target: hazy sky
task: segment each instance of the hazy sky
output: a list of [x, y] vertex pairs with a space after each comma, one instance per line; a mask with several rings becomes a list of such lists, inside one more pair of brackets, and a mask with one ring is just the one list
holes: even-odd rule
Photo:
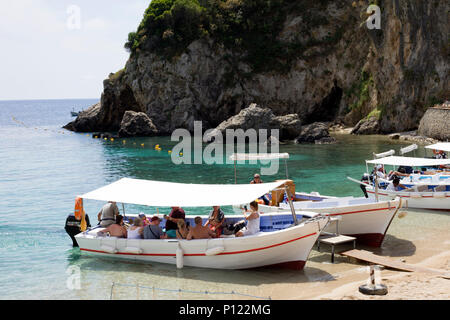
[[82, 98], [99, 98], [103, 89], [103, 81], [109, 74], [123, 68], [130, 54], [123, 47], [129, 32], [135, 31], [141, 20], [145, 9], [149, 5], [150, 0], [28, 0], [0, 0], [0, 100], [45, 99]]

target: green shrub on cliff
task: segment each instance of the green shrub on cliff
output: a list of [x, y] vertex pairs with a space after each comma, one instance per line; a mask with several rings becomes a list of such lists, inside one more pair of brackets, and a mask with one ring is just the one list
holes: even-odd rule
[[[277, 38], [282, 29], [287, 14], [295, 10], [303, 12], [306, 1], [288, 0], [153, 0], [145, 12], [144, 17], [136, 32], [131, 32], [125, 47], [133, 53], [144, 48], [168, 58], [183, 52], [192, 41], [203, 38], [213, 39], [215, 43], [242, 54], [243, 59], [252, 66], [253, 71], [278, 70], [283, 71], [290, 68], [291, 61], [300, 54], [307, 46], [322, 44], [333, 44], [339, 40], [341, 36], [332, 35], [325, 39], [312, 42], [302, 43], [296, 41], [285, 43]], [[323, 15], [311, 17], [305, 13], [305, 23], [309, 26], [310, 21], [314, 26], [329, 23]], [[331, 0], [316, 0], [314, 5], [323, 6]]]
[[203, 34], [202, 22], [205, 17], [204, 13], [204, 9], [200, 4], [198, 0], [153, 0], [145, 12], [144, 17], [136, 32], [131, 32], [125, 45], [125, 48], [133, 52], [145, 45], [151, 50], [162, 52], [167, 48], [172, 48], [176, 49], [183, 48]]

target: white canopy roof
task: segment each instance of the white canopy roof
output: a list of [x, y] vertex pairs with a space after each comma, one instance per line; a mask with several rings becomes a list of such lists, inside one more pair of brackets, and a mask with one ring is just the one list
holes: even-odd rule
[[373, 160], [367, 160], [366, 163], [371, 164], [393, 165], [396, 166], [432, 166], [445, 165], [450, 164], [450, 159], [434, 159], [422, 158], [408, 157], [391, 156], [387, 157]]
[[289, 157], [289, 153], [253, 153], [255, 154], [247, 153], [235, 153], [230, 156], [230, 160], [236, 161], [245, 160], [264, 160], [283, 159], [288, 159]]
[[286, 180], [280, 180], [272, 183], [252, 184], [189, 184], [124, 178], [113, 183], [82, 195], [80, 198], [103, 201], [112, 201], [123, 203], [151, 206], [166, 207], [176, 206], [183, 207], [197, 207], [234, 205], [248, 203], [267, 193], [283, 184]]
[[438, 143], [424, 147], [429, 149], [440, 150], [450, 152], [450, 142], [441, 142], [443, 143]]
[[374, 152], [374, 157], [377, 158], [381, 158], [393, 155], [394, 153], [395, 155], [395, 150], [391, 149], [393, 150], [391, 150], [381, 153], [375, 154]]

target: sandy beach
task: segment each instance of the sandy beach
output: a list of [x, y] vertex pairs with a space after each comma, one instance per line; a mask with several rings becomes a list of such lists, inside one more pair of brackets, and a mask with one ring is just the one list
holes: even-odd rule
[[[341, 286], [326, 294], [315, 297], [312, 299], [353, 300], [445, 300], [450, 299], [450, 278], [433, 274], [417, 272], [404, 272], [389, 270], [386, 269], [381, 271], [381, 283], [388, 287], [388, 294], [383, 296], [369, 295], [365, 295], [359, 292], [358, 287], [365, 282], [359, 281], [352, 282]], [[424, 267], [450, 271], [450, 251], [447, 251], [427, 259], [417, 265]]]
[[291, 291], [292, 296], [287, 299], [342, 300], [434, 300], [450, 299], [450, 239], [448, 229], [450, 218], [448, 213], [423, 210], [413, 210], [409, 209], [404, 217], [396, 217], [381, 248], [375, 249], [365, 249], [395, 261], [399, 261], [418, 266], [447, 271], [446, 277], [430, 273], [399, 271], [382, 267], [378, 274], [377, 280], [388, 287], [388, 295], [376, 296], [365, 295], [359, 292], [358, 287], [369, 282], [369, 267], [363, 262], [344, 257], [339, 258], [337, 264], [333, 267], [354, 265], [353, 268], [335, 273], [329, 268], [333, 281], [327, 281], [308, 293], [296, 294]]

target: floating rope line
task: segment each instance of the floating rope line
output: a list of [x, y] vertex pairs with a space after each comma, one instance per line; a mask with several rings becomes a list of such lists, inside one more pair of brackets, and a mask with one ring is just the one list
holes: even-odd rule
[[160, 291], [178, 293], [180, 297], [181, 293], [184, 293], [212, 295], [235, 295], [254, 298], [264, 300], [271, 300], [271, 297], [264, 297], [247, 294], [241, 293], [234, 291], [229, 292], [211, 291], [206, 290], [204, 291], [187, 290], [181, 289], [172, 289], [152, 287], [139, 285], [125, 284], [117, 283], [113, 282], [111, 287], [110, 300], [114, 299], [113, 298], [113, 294], [114, 288], [119, 286], [124, 287], [130, 287], [135, 288], [139, 291], [139, 288], [152, 290], [154, 292], [156, 290]]
[[[17, 118], [12, 115], [11, 116], [12, 120], [19, 125], [24, 127], [28, 129], [40, 130], [48, 132], [50, 132], [67, 135], [74, 135], [75, 133], [68, 130], [65, 131], [61, 130], [56, 130], [45, 128], [34, 127], [34, 128], [27, 125], [22, 121], [18, 120]], [[115, 142], [116, 138], [110, 136], [106, 137], [100, 138], [100, 135], [94, 134], [79, 133], [81, 134], [79, 135], [84, 135], [87, 137], [92, 137], [94, 141], [95, 140], [102, 140], [106, 141]], [[162, 151], [161, 145], [157, 144], [154, 148], [155, 151]], [[128, 141], [124, 140], [120, 140], [121, 144], [126, 145]], [[145, 143], [141, 143], [140, 146], [145, 149]], [[169, 155], [173, 152], [170, 150], [167, 151]], [[136, 145], [136, 142], [133, 142], [133, 145]], [[184, 155], [180, 152], [180, 156]]]
[[[72, 132], [68, 131], [66, 132], [61, 130], [55, 130], [44, 128], [34, 127], [34, 130], [38, 130], [49, 131], [54, 133], [65, 134], [75, 134]], [[24, 127], [28, 129], [32, 129], [33, 128], [27, 125], [22, 121], [18, 120], [18, 119], [11, 115], [12, 120], [15, 122], [19, 125]]]

